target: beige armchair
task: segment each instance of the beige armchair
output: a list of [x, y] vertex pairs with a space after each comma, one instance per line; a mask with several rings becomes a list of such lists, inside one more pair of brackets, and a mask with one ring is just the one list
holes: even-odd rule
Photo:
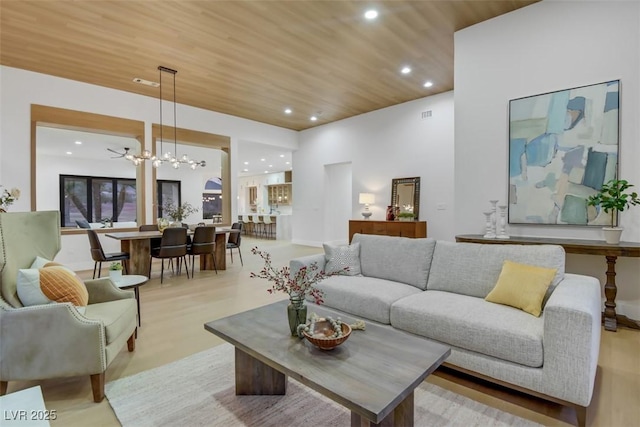
[[136, 319], [137, 309], [133, 291], [121, 291], [107, 278], [85, 281], [89, 296], [89, 302], [83, 315], [71, 303], [55, 303], [24, 307], [17, 296], [16, 284], [18, 269], [29, 268], [37, 256], [52, 260], [61, 248], [59, 211], [0, 213], [0, 365], [0, 395], [5, 395], [9, 381], [38, 380], [63, 377], [90, 375], [94, 401], [99, 403], [104, 397], [105, 371], [126, 343], [130, 352], [135, 348]]

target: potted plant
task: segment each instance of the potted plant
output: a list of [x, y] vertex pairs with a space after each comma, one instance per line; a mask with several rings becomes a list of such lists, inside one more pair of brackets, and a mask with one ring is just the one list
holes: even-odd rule
[[623, 211], [631, 206], [640, 204], [640, 199], [636, 192], [626, 191], [633, 186], [624, 180], [613, 179], [602, 185], [601, 189], [596, 194], [591, 196], [587, 199], [588, 205], [595, 206], [599, 206], [606, 213], [610, 213], [611, 217], [611, 227], [603, 227], [606, 243], [613, 244], [619, 244], [622, 228], [617, 226], [617, 213]]
[[177, 205], [170, 199], [163, 204], [163, 209], [167, 216], [175, 223], [181, 223], [187, 217], [193, 213], [198, 212], [198, 208], [194, 207], [190, 203], [186, 202], [180, 205]]
[[414, 219], [414, 215], [412, 212], [408, 212], [404, 211], [406, 212], [400, 212], [398, 215], [399, 220], [402, 221], [411, 221]]
[[111, 280], [115, 282], [120, 280], [122, 276], [122, 272], [123, 268], [122, 264], [119, 262], [113, 262], [110, 264], [109, 271], [109, 276]]

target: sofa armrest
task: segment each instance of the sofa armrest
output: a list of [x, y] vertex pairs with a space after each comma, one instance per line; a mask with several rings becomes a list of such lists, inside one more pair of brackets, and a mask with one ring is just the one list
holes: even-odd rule
[[599, 280], [592, 277], [566, 273], [564, 278], [552, 293], [544, 309], [544, 366], [545, 386], [550, 388], [549, 393], [582, 406], [588, 406], [591, 401], [599, 353], [601, 329], [601, 293]]
[[310, 267], [313, 263], [317, 263], [318, 268], [320, 271], [324, 271], [326, 261], [325, 260], [325, 254], [316, 254], [303, 257], [295, 258], [290, 261], [289, 265], [291, 272], [292, 277], [303, 267]]
[[135, 298], [135, 293], [132, 291], [119, 289], [109, 278], [102, 278], [98, 279], [88, 280], [85, 283], [89, 296], [89, 304], [93, 304], [129, 298]]
[[105, 352], [106, 340], [104, 326], [101, 321], [88, 319], [80, 314], [71, 303], [53, 303], [52, 304], [15, 308], [0, 307], [0, 334], [2, 338], [0, 349], [0, 377], [2, 381], [19, 380], [32, 380], [92, 374], [104, 372], [107, 364]]

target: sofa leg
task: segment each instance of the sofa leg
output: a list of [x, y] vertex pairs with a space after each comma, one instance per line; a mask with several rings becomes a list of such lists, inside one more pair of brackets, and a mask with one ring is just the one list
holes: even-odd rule
[[137, 327], [136, 329], [132, 335], [131, 335], [127, 341], [127, 347], [129, 352], [133, 352], [135, 349], [135, 340], [137, 331]]
[[577, 418], [577, 426], [580, 427], [585, 427], [586, 425], [587, 413], [587, 407], [579, 406], [575, 405], [575, 410]]
[[0, 381], [0, 396], [4, 396], [6, 394], [8, 386], [8, 381]]
[[102, 401], [104, 397], [105, 373], [104, 373], [90, 375], [94, 402], [98, 403]]

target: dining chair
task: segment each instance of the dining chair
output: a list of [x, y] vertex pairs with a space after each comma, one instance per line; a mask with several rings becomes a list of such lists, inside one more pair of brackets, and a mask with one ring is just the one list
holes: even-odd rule
[[216, 228], [213, 226], [197, 226], [194, 232], [192, 244], [187, 247], [187, 254], [191, 256], [191, 276], [194, 277], [194, 271], [195, 255], [211, 255], [213, 260], [214, 269], [218, 274], [215, 257], [215, 234]]
[[[157, 224], [147, 224], [145, 225], [140, 225], [138, 230], [142, 232], [147, 231], [159, 231], [158, 226]], [[161, 238], [151, 238], [150, 241], [150, 248], [157, 248], [160, 246]]]
[[[151, 277], [152, 262], [154, 257], [162, 260], [161, 267], [161, 284], [163, 283], [164, 263], [164, 259], [176, 259], [176, 270], [180, 275], [182, 262], [186, 265], [187, 245], [187, 229], [182, 227], [169, 227], [164, 230], [161, 240], [160, 247], [151, 250], [149, 268], [149, 277]], [[188, 266], [186, 269], [188, 279], [189, 277]]]
[[228, 242], [227, 240], [226, 248], [230, 250], [231, 260], [233, 264], [233, 249], [237, 249], [241, 260], [241, 265], [243, 265], [243, 262], [240, 247], [241, 241], [241, 237], [243, 225], [242, 223], [233, 223], [231, 228], [239, 230], [239, 232], [229, 233]]
[[102, 262], [109, 262], [122, 261], [126, 275], [128, 268], [127, 262], [130, 258], [130, 254], [127, 252], [121, 252], [105, 253], [95, 230], [91, 229], [87, 229], [87, 234], [89, 238], [92, 258], [94, 262], [93, 278], [95, 279], [96, 275], [96, 268], [98, 272], [98, 278], [101, 278], [101, 268]]

